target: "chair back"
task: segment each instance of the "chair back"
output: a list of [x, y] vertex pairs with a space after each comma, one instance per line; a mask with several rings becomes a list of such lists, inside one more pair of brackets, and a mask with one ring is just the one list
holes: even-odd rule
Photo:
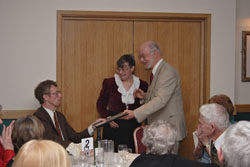
[[138, 154], [142, 154], [140, 153], [146, 152], [146, 147], [141, 141], [141, 140], [143, 136], [143, 131], [145, 126], [142, 126], [138, 127], [135, 129], [133, 134], [135, 147], [135, 152]]

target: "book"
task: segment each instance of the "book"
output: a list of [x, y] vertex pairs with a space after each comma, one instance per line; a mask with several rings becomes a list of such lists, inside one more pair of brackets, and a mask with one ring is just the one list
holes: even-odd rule
[[110, 122], [125, 116], [129, 114], [127, 113], [122, 112], [113, 116], [107, 117], [106, 121], [97, 122], [97, 123], [93, 125], [97, 128], [101, 127], [106, 124]]

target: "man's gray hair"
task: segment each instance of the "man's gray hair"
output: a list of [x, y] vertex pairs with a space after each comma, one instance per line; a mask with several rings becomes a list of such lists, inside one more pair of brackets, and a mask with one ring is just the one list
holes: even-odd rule
[[177, 139], [177, 132], [175, 128], [164, 120], [160, 120], [155, 122], [145, 128], [144, 131], [143, 135], [142, 142], [147, 148], [147, 152], [145, 153], [149, 154], [149, 153], [158, 155], [169, 154], [177, 154], [178, 152], [179, 143]]
[[155, 50], [156, 51], [160, 54], [161, 54], [161, 51], [157, 43], [153, 41], [150, 41], [149, 45], [147, 46], [149, 46], [151, 55], [154, 54]]
[[200, 113], [203, 118], [203, 120], [207, 123], [216, 125], [217, 128], [221, 130], [222, 130], [226, 129], [229, 125], [229, 117], [228, 113], [224, 107], [218, 104], [214, 104], [216, 103], [212, 104], [206, 104], [200, 107]]
[[223, 155], [225, 160], [225, 166], [228, 167], [249, 167], [250, 165], [250, 122], [248, 121], [241, 121], [231, 126], [226, 130], [224, 138], [225, 138], [224, 141], [221, 146]]

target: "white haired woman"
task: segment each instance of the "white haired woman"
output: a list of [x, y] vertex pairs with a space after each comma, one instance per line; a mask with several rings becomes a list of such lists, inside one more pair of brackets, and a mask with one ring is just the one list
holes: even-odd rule
[[133, 167], [184, 167], [182, 166], [189, 167], [206, 167], [215, 166], [212, 164], [206, 164], [186, 159], [176, 155], [178, 151], [179, 143], [177, 137], [177, 132], [175, 128], [170, 124], [163, 120], [161, 120], [154, 122], [145, 128], [144, 131], [142, 142], [147, 148], [147, 149], [146, 153], [143, 153], [134, 160], [130, 166]]

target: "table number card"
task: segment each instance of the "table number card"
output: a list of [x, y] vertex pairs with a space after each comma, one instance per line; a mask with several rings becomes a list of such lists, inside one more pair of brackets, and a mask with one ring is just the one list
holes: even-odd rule
[[82, 151], [85, 151], [94, 149], [93, 138], [94, 137], [90, 137], [88, 138], [83, 138], [81, 141], [82, 147]]

